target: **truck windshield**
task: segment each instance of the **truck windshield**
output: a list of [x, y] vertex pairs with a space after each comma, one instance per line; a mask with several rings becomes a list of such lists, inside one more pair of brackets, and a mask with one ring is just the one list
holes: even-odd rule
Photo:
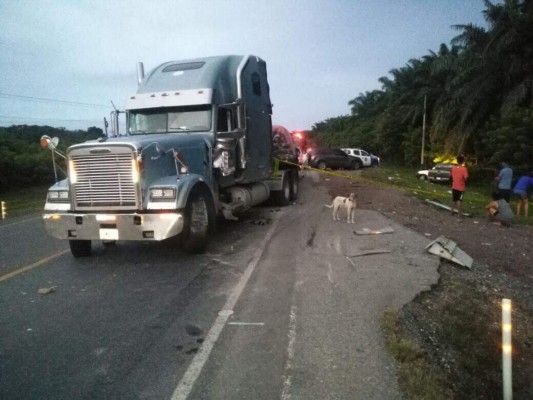
[[211, 128], [211, 110], [209, 106], [201, 107], [185, 107], [175, 108], [134, 110], [130, 111], [128, 129], [129, 133], [133, 135], [138, 134], [157, 133], [209, 131]]

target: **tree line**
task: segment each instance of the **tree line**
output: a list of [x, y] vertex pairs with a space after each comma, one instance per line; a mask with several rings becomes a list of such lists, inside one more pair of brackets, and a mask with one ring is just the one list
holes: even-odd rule
[[382, 89], [364, 92], [350, 101], [351, 114], [327, 119], [314, 125], [310, 134], [318, 143], [334, 147], [363, 147], [390, 161], [415, 166], [421, 162], [423, 132], [425, 141], [424, 152], [428, 165], [434, 157], [453, 157], [459, 153], [481, 165], [494, 166], [505, 160], [518, 169], [527, 170], [533, 166], [533, 0], [505, 0], [498, 5], [486, 0], [483, 15], [489, 27], [485, 28], [470, 24], [452, 26], [460, 33], [448, 44], [441, 44], [439, 49], [417, 59], [411, 59], [403, 67], [390, 70], [390, 77], [379, 78]]
[[[40, 147], [40, 138], [44, 135], [60, 138], [58, 149], [65, 151], [68, 146], [88, 140], [104, 136], [101, 128], [91, 127], [86, 131], [82, 130], [71, 131], [64, 128], [57, 128], [46, 126], [17, 125], [8, 127], [0, 127], [0, 192], [17, 187], [26, 187], [39, 184], [49, 184], [54, 182], [54, 176], [51, 152]], [[59, 166], [66, 170], [63, 160], [56, 157]]]

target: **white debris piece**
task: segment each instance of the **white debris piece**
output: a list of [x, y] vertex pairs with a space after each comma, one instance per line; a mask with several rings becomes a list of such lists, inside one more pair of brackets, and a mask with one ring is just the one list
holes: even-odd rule
[[432, 254], [437, 255], [469, 269], [471, 269], [473, 261], [472, 257], [471, 257], [458, 247], [455, 242], [443, 236], [440, 236], [426, 246], [427, 251]]

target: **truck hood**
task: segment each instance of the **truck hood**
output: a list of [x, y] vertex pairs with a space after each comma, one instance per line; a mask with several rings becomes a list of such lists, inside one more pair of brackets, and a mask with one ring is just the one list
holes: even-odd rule
[[214, 142], [214, 138], [212, 133], [201, 133], [195, 132], [194, 134], [184, 133], [137, 135], [139, 136], [134, 135], [114, 137], [91, 141], [76, 145], [74, 146], [84, 146], [88, 145], [95, 146], [109, 146], [115, 144], [132, 144], [139, 152], [151, 145], [156, 143], [162, 151], [167, 151], [173, 148], [177, 150], [197, 146], [200, 144], [207, 144], [212, 146]]

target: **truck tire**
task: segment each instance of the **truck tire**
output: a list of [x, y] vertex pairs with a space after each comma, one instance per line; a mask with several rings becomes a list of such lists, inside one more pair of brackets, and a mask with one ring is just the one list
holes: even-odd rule
[[191, 192], [185, 210], [184, 217], [185, 221], [184, 230], [182, 237], [183, 248], [186, 252], [197, 254], [205, 251], [209, 238], [214, 231], [216, 216], [215, 208], [210, 194], [204, 189], [196, 189]]
[[77, 258], [80, 257], [86, 257], [91, 255], [91, 240], [69, 240], [70, 249], [73, 256]]
[[317, 168], [321, 170], [325, 170], [326, 168], [326, 163], [323, 161], [319, 161], [317, 164]]
[[282, 186], [281, 190], [273, 192], [274, 201], [276, 205], [281, 206], [286, 206], [290, 203], [291, 197], [291, 180], [290, 173], [288, 172], [283, 175], [282, 182]]
[[290, 201], [296, 201], [298, 197], [299, 185], [299, 176], [298, 171], [294, 169], [290, 171], [290, 197]]

